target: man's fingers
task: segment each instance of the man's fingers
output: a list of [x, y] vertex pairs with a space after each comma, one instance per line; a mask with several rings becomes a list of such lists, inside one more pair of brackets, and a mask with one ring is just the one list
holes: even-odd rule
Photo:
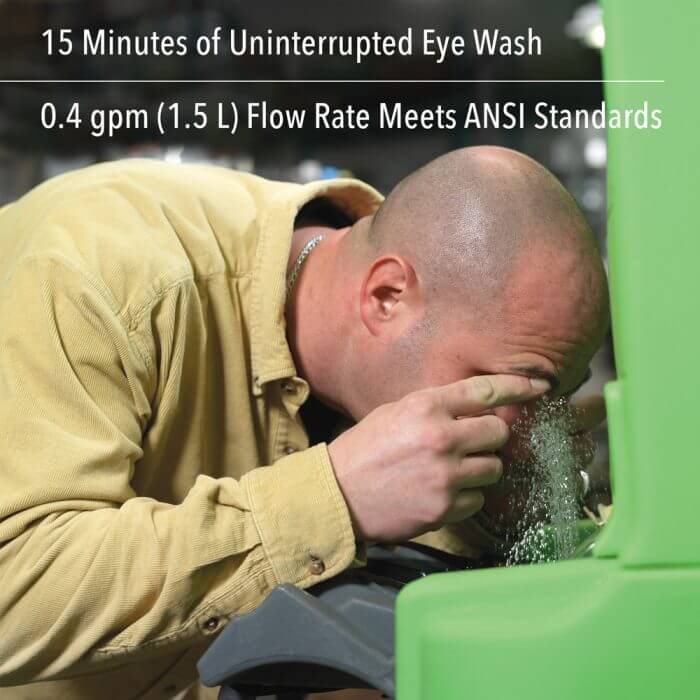
[[473, 455], [463, 458], [458, 468], [455, 469], [454, 478], [454, 488], [460, 490], [478, 488], [491, 485], [499, 481], [503, 473], [503, 464], [501, 459], [494, 454], [485, 454], [483, 455]]
[[453, 422], [450, 428], [450, 434], [452, 438], [452, 450], [463, 455], [468, 455], [483, 452], [492, 452], [504, 446], [510, 437], [510, 429], [505, 421], [494, 415], [479, 416], [463, 418]]
[[581, 398], [571, 404], [577, 430], [580, 431], [589, 431], [594, 429], [600, 425], [606, 418], [606, 410], [604, 398], [600, 395], [590, 395]]
[[482, 491], [477, 489], [468, 489], [459, 492], [454, 501], [452, 506], [447, 514], [442, 518], [442, 522], [447, 523], [452, 523], [461, 521], [473, 515], [483, 507], [484, 503], [484, 496]]
[[474, 415], [482, 412], [487, 408], [513, 403], [524, 402], [539, 397], [551, 388], [547, 380], [530, 378], [516, 375], [484, 375], [471, 378], [433, 389], [437, 394], [441, 402], [453, 417]]

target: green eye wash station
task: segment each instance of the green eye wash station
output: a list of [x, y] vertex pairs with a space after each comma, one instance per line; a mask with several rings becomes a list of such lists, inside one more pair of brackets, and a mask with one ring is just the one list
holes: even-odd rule
[[700, 34], [699, 0], [677, 0], [664, 6], [656, 0], [605, 0], [605, 94], [608, 107], [623, 110], [649, 106], [663, 111], [662, 129], [612, 129], [608, 130], [609, 256], [614, 341], [618, 379], [606, 387], [614, 509], [611, 518], [582, 557], [542, 564], [470, 570], [449, 555], [408, 543], [394, 549], [369, 548], [367, 568], [349, 571], [306, 592], [285, 584], [274, 589], [259, 608], [228, 626], [198, 663], [204, 684], [221, 687], [219, 700], [245, 700], [262, 696], [301, 700], [308, 692], [344, 688], [374, 688], [397, 700], [700, 700], [700, 459], [697, 447], [700, 345], [700, 232], [690, 208], [700, 193], [700, 101], [697, 75], [700, 64], [693, 52]]
[[445, 574], [410, 584], [398, 596], [396, 616], [396, 697], [400, 700], [455, 699], [700, 699], [700, 529], [699, 522], [700, 470], [697, 441], [700, 340], [700, 231], [690, 209], [700, 190], [700, 151], [697, 41], [700, 34], [700, 4], [695, 0], [681, 0], [665, 6], [650, 0], [608, 0], [604, 4], [606, 39], [604, 65], [605, 79], [662, 79], [665, 83], [605, 83], [608, 106], [631, 109], [646, 100], [663, 110], [663, 128], [657, 131], [609, 130], [609, 249], [614, 341], [618, 378], [606, 388], [615, 512], [601, 533], [590, 558], [538, 565]]

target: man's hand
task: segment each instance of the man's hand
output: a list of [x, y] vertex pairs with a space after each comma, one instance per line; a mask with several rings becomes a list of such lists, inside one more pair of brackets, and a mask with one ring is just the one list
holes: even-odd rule
[[497, 481], [502, 475], [502, 462], [495, 452], [508, 441], [509, 429], [503, 420], [488, 412], [496, 406], [532, 400], [549, 389], [547, 381], [511, 375], [491, 375], [470, 378], [447, 385], [414, 392], [395, 402], [378, 407], [356, 425], [342, 434], [329, 445], [329, 452], [339, 485], [347, 502], [357, 538], [373, 541], [402, 541], [471, 516], [482, 507], [484, 500], [481, 488]]

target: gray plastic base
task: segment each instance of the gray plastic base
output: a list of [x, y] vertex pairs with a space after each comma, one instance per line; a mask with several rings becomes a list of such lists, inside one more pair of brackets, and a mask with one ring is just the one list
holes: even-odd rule
[[403, 584], [430, 573], [468, 568], [466, 560], [415, 545], [390, 548], [372, 547], [368, 553], [368, 569], [354, 569], [303, 592], [289, 583], [276, 587], [257, 609], [232, 621], [214, 642], [197, 664], [203, 684], [211, 687], [221, 685], [220, 700], [245, 700], [273, 695], [290, 700], [301, 700], [306, 693], [347, 688], [376, 688], [390, 698], [394, 696], [394, 609], [396, 597]]
[[239, 691], [249, 688], [251, 696], [312, 688], [375, 687], [393, 696], [393, 609], [396, 594], [375, 584], [344, 583], [316, 597], [289, 584], [278, 586], [255, 611], [236, 620], [223, 631], [199, 664], [200, 675], [206, 685], [213, 686], [226, 683], [233, 678]]

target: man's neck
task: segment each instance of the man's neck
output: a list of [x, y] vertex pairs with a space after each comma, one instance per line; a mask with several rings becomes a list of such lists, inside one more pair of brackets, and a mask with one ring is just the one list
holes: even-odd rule
[[304, 224], [300, 227], [294, 229], [289, 257], [287, 264], [287, 276], [288, 276], [297, 260], [302, 250], [308, 241], [319, 235], [323, 235], [325, 239], [330, 235], [336, 233], [336, 230], [326, 226]]
[[333, 272], [340, 242], [349, 229], [335, 229], [325, 226], [305, 223], [294, 231], [287, 267], [287, 275], [291, 271], [305, 245], [316, 236], [323, 235], [323, 239], [309, 254], [302, 266], [287, 299], [285, 310], [288, 341], [298, 374], [308, 382], [314, 395], [331, 408], [344, 414], [344, 409], [333, 402], [329, 395], [330, 387], [337, 387], [340, 380], [338, 350], [334, 346], [334, 335], [330, 331], [336, 321], [333, 311]]

